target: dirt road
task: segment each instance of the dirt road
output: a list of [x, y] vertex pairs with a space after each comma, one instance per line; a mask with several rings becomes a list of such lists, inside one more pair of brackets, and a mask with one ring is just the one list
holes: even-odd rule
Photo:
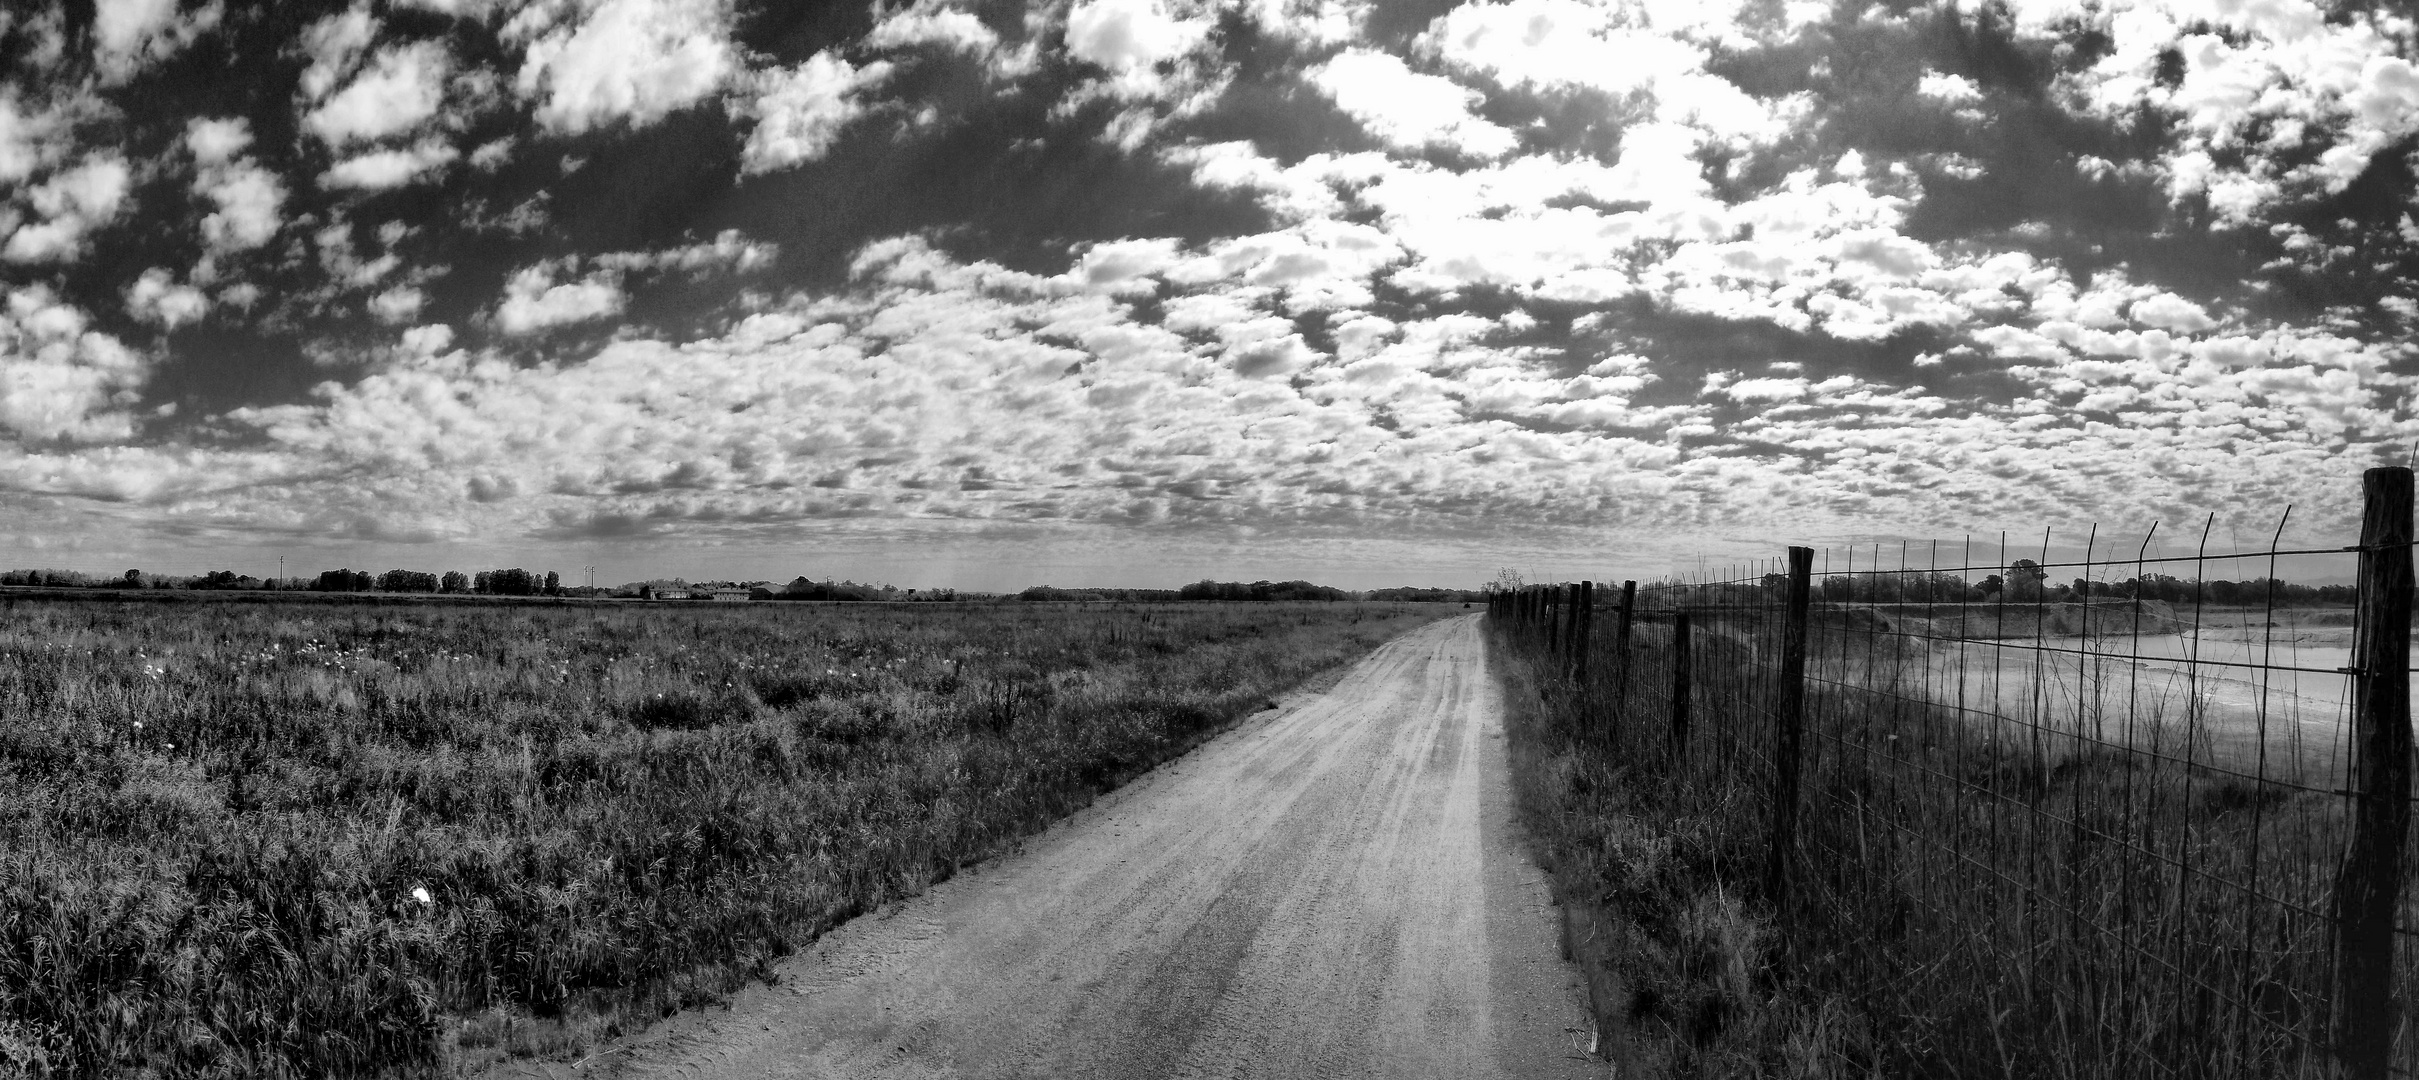
[[1384, 646], [1323, 693], [1305, 693], [1217, 738], [1031, 840], [1022, 852], [961, 875], [893, 911], [844, 924], [781, 969], [779, 985], [746, 990], [729, 1009], [678, 1017], [569, 1075], [858, 1078], [961, 1077], [1116, 1078], [1225, 1077], [1542, 1078], [1607, 1076], [1587, 1055], [1588, 1025], [1577, 978], [1560, 957], [1555, 911], [1512, 822], [1499, 694], [1486, 674], [1476, 618], [1435, 623]]

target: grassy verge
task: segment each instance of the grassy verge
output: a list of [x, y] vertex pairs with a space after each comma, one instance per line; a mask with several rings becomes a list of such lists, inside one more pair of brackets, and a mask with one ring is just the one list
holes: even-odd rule
[[1847, 1003], [1785, 976], [1773, 912], [1753, 899], [1764, 858], [1759, 843], [1763, 806], [1738, 788], [1684, 793], [1662, 783], [1599, 726], [1606, 718], [1582, 707], [1577, 689], [1550, 658], [1542, 657], [1494, 624], [1488, 638], [1507, 699], [1506, 722], [1516, 800], [1563, 912], [1566, 948], [1587, 981], [1603, 1054], [1622, 1077], [1803, 1078], [1855, 1075], [1839, 1069], [1856, 1034]]
[[434, 1075], [499, 1057], [566, 1054], [681, 1007], [715, 999], [840, 920], [949, 876], [1267, 703], [1272, 696], [1449, 610], [1440, 605], [1336, 604], [597, 608], [0, 602], [0, 1075], [214, 1077]]

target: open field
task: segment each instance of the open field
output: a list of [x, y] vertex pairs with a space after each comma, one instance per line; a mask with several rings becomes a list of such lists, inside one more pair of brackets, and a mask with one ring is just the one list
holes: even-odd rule
[[847, 916], [920, 891], [1267, 703], [1274, 694], [1459, 606], [1363, 604], [610, 607], [163, 605], [96, 602], [0, 602], [0, 1070], [77, 1077], [429, 1075], [506, 1054], [565, 1054], [681, 1007], [716, 999]]

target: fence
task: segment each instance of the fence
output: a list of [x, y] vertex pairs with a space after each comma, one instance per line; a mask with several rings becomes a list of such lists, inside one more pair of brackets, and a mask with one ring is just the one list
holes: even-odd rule
[[[1753, 823], [1763, 893], [1783, 930], [1855, 946], [1795, 958], [1885, 1026], [1891, 1070], [1922, 1074], [2166, 1077], [2419, 1076], [2419, 1039], [2409, 1009], [2419, 988], [2419, 900], [2410, 888], [2412, 472], [2380, 468], [2366, 474], [2364, 532], [2352, 547], [2209, 552], [2206, 528], [2193, 555], [2151, 558], [2149, 539], [2105, 559], [2095, 531], [2078, 561], [1978, 559], [1970, 548], [1848, 552], [1793, 548], [1769, 566], [1624, 587], [1602, 602], [1591, 582], [1499, 592], [1489, 610], [1513, 649], [1556, 667], [1591, 738], [1671, 803]], [[2291, 606], [2276, 560], [2323, 555], [2358, 564], [2350, 608]], [[2264, 562], [2265, 579], [2222, 589], [2202, 571], [2226, 560]]]

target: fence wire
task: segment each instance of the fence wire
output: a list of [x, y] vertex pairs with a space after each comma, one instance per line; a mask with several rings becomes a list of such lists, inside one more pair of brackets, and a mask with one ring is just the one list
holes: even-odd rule
[[[1999, 542], [1873, 546], [1817, 551], [1809, 588], [1795, 825], [1783, 860], [1793, 868], [1773, 902], [1802, 924], [1858, 923], [1859, 955], [1797, 958], [1899, 1025], [1899, 1068], [1958, 1075], [1969, 1068], [1946, 1057], [1998, 1039], [1992, 1075], [2263, 1078], [2337, 1075], [2331, 1004], [2335, 892], [2350, 837], [2354, 782], [2354, 587], [2293, 585], [2277, 580], [2278, 558], [2336, 562], [2309, 576], [2352, 581], [2360, 545], [2224, 551], [2150, 558], [2150, 538], [2112, 547], [2092, 531], [2080, 560], [2051, 561], [2048, 539], [2028, 554]], [[1615, 753], [1672, 797], [1756, 821], [1775, 819], [1789, 567], [1776, 561], [1642, 584], [1626, 606], [1615, 589], [1533, 588], [1500, 597], [1494, 610], [1515, 640], [1562, 664]], [[2418, 1077], [2419, 900], [2405, 881], [2391, 939], [2394, 1013], [2389, 1075]], [[2259, 568], [2248, 582], [2218, 577], [2224, 565]], [[2419, 835], [2406, 840], [2403, 868], [2419, 865]]]

